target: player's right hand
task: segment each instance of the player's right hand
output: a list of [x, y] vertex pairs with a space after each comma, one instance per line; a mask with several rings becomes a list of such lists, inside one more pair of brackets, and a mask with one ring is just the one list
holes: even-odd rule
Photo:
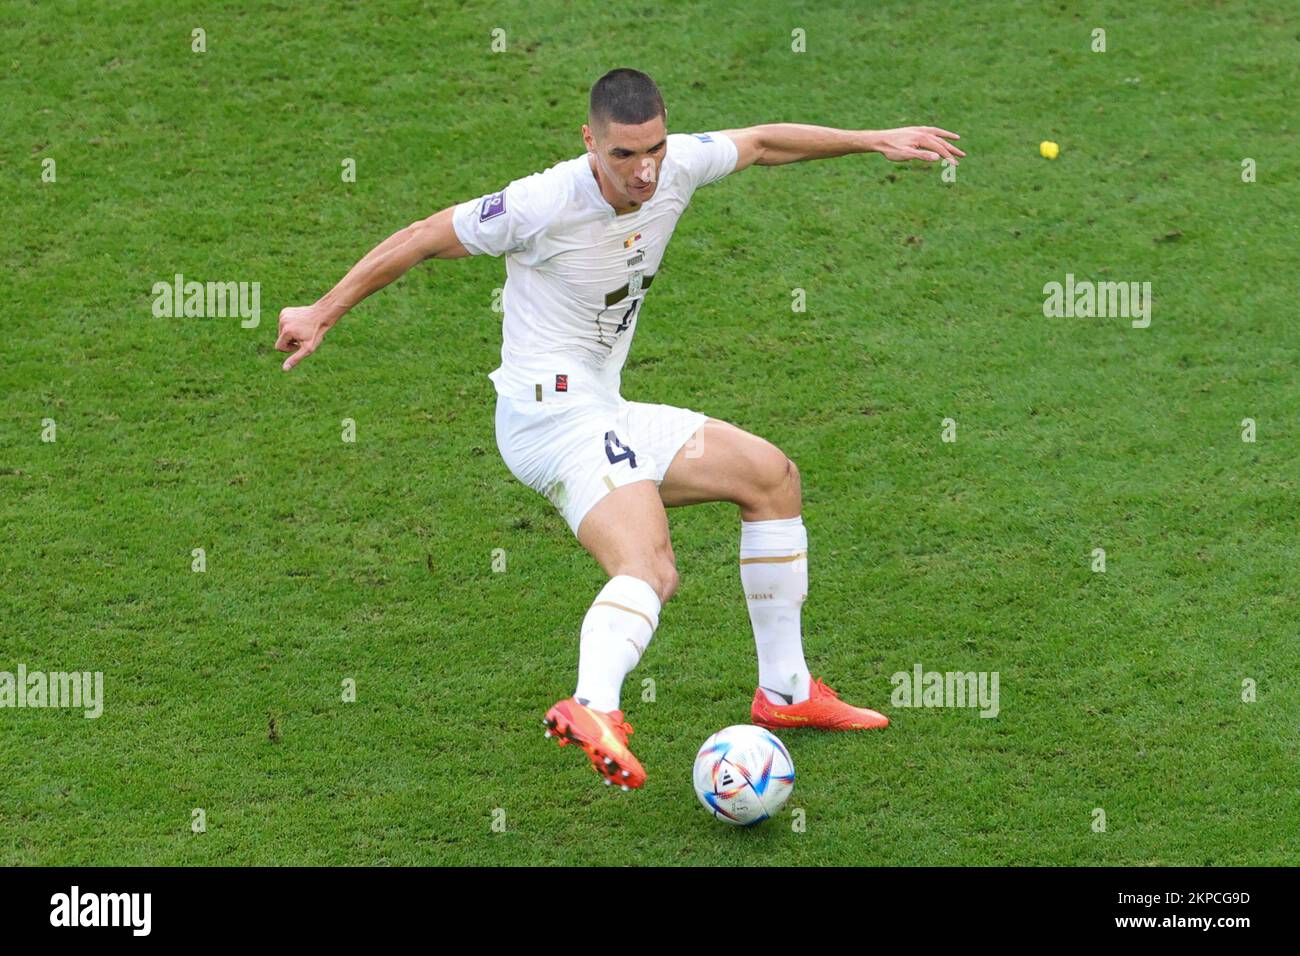
[[313, 353], [319, 345], [324, 335], [333, 324], [319, 305], [283, 308], [279, 316], [278, 338], [275, 347], [279, 351], [292, 353], [282, 364], [283, 371], [288, 372], [304, 358]]

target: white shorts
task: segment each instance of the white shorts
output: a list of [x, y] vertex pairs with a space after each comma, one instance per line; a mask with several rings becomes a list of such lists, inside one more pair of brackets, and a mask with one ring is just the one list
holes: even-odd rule
[[518, 480], [547, 497], [561, 513], [575, 535], [586, 513], [613, 489], [638, 480], [652, 479], [658, 487], [677, 452], [690, 441], [708, 416], [698, 412], [668, 405], [626, 401], [621, 398], [565, 396], [561, 399], [540, 402], [497, 395], [496, 424], [497, 443], [504, 462]]

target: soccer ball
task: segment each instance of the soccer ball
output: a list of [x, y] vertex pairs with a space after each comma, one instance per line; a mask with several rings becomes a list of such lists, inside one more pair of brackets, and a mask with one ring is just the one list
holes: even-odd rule
[[752, 725], [736, 725], [721, 730], [707, 739], [696, 756], [693, 771], [693, 782], [698, 799], [718, 820], [738, 826], [751, 826], [769, 818], [784, 806], [793, 788], [795, 773], [792, 760], [784, 745], [768, 730]]

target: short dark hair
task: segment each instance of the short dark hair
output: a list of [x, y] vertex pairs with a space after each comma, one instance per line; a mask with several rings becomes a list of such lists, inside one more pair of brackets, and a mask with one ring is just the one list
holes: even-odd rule
[[589, 121], [593, 127], [605, 128], [610, 121], [630, 125], [638, 125], [649, 121], [658, 116], [666, 116], [666, 111], [661, 94], [653, 79], [646, 74], [632, 69], [620, 68], [609, 71], [597, 80], [591, 89], [589, 104]]

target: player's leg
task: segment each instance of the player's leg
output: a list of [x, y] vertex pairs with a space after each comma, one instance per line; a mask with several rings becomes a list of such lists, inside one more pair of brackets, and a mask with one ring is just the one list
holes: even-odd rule
[[757, 521], [800, 517], [802, 504], [800, 475], [797, 466], [775, 445], [728, 422], [710, 417], [681, 449], [676, 451], [659, 488], [660, 497], [667, 508], [705, 502], [727, 501], [738, 504], [742, 521]]
[[801, 609], [807, 594], [807, 538], [801, 516], [801, 486], [798, 468], [777, 446], [732, 424], [708, 418], [690, 444], [675, 454], [659, 490], [666, 507], [713, 501], [728, 501], [737, 504], [741, 514], [740, 575], [757, 647], [760, 687], [774, 705], [797, 703], [808, 699], [810, 678], [802, 649]]
[[801, 480], [797, 466], [773, 444], [724, 421], [709, 418], [694, 436], [673, 457], [658, 491], [666, 507], [713, 501], [730, 501], [741, 509], [740, 577], [755, 638], [759, 667], [759, 685], [752, 710], [754, 722], [773, 727], [807, 725], [835, 729], [862, 729], [885, 726], [888, 720], [874, 711], [844, 705], [824, 683], [811, 679], [802, 647], [801, 612], [808, 588], [808, 539], [802, 520]]
[[676, 574], [664, 508], [655, 488], [663, 470], [648, 449], [628, 439], [630, 428], [625, 409], [619, 401], [574, 401], [553, 403], [499, 402], [497, 425], [498, 444], [507, 465], [522, 482], [550, 499], [578, 538], [610, 576], [584, 616], [580, 630], [578, 680], [575, 696], [557, 702], [546, 714], [547, 736], [580, 746], [607, 781], [629, 788], [640, 786], [645, 773], [627, 746], [628, 727], [620, 709], [620, 690], [628, 671], [635, 667], [657, 628], [660, 608], [676, 589]]
[[653, 480], [644, 479], [613, 489], [593, 505], [580, 522], [577, 531], [578, 540], [592, 555], [610, 577], [622, 574], [633, 575], [649, 583], [661, 602], [665, 603], [677, 590], [678, 578], [664, 505]]
[[546, 715], [547, 734], [581, 745], [608, 783], [617, 783], [625, 789], [639, 787], [645, 780], [645, 772], [626, 744], [631, 730], [620, 708], [621, 687], [628, 673], [637, 665], [658, 626], [659, 610], [677, 588], [677, 574], [668, 534], [667, 520], [653, 480], [636, 480], [607, 492], [578, 519], [577, 536], [610, 577], [583, 619], [581, 627], [578, 682], [574, 697], [558, 702]]
[[621, 686], [626, 675], [637, 665], [657, 627], [661, 607], [676, 591], [678, 579], [665, 511], [652, 480], [638, 480], [610, 491], [589, 509], [577, 528], [577, 538], [610, 577], [583, 620], [576, 697], [603, 711], [619, 710]]

